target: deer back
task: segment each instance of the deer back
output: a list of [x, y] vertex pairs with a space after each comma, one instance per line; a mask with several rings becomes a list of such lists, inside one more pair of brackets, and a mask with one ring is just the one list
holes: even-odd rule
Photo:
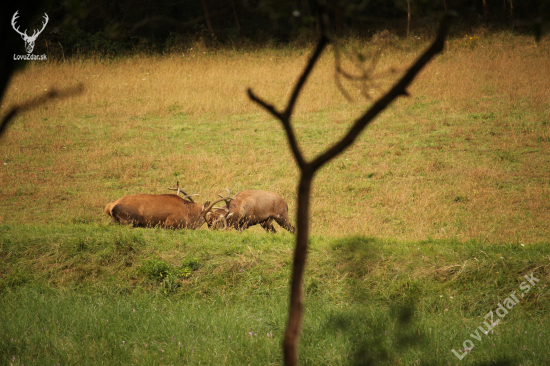
[[259, 190], [249, 190], [240, 192], [236, 195], [234, 200], [231, 201], [229, 208], [230, 212], [239, 217], [245, 217], [251, 221], [251, 224], [263, 221], [271, 217], [276, 217], [288, 211], [288, 207], [285, 200], [276, 193]]
[[107, 204], [105, 208], [105, 213], [113, 218], [113, 221], [124, 224], [132, 224], [136, 226], [151, 227], [157, 226], [171, 228], [198, 228], [204, 221], [201, 215], [201, 206], [195, 203], [190, 202], [174, 194], [162, 194], [158, 195], [150, 194], [137, 194], [123, 197], [113, 202]]

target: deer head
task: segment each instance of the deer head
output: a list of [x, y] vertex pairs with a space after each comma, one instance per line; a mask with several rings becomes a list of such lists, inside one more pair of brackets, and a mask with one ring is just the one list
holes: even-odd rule
[[[223, 224], [223, 229], [227, 229], [227, 222], [224, 215], [218, 212], [211, 212], [215, 204], [222, 201], [226, 201], [228, 208], [230, 201], [234, 198], [230, 197], [230, 191], [226, 188], [228, 194], [227, 198], [220, 195], [218, 196], [221, 198], [211, 203], [208, 200], [201, 209], [201, 215], [204, 220], [207, 224], [209, 228], [220, 228]], [[180, 186], [178, 180], [176, 188], [167, 187], [170, 190], [177, 191], [176, 193], [179, 197], [180, 191], [184, 196], [181, 197], [184, 199], [188, 199], [191, 203], [195, 203], [191, 197], [199, 194], [187, 194]], [[220, 210], [223, 208], [219, 207], [215, 210]], [[224, 211], [228, 211], [226, 208]]]
[[[233, 199], [230, 195], [228, 190], [228, 196], [224, 197], [220, 195], [220, 199], [216, 200], [211, 205], [210, 202], [206, 202], [202, 209], [202, 214], [209, 228], [217, 229], [223, 225], [222, 229], [227, 229], [227, 222], [225, 216], [229, 210], [228, 211], [229, 202]], [[225, 201], [227, 203], [227, 207], [220, 207], [216, 208], [216, 212], [212, 212], [214, 205], [221, 201]], [[223, 210], [224, 213], [218, 212]]]
[[44, 16], [45, 20], [43, 23], [42, 29], [39, 31], [34, 30], [32, 36], [27, 36], [27, 29], [23, 32], [19, 31], [19, 27], [16, 28], [16, 20], [19, 16], [17, 10], [16, 13], [13, 15], [11, 23], [14, 30], [21, 35], [25, 43], [25, 46], [27, 53], [32, 53], [37, 38], [40, 34], [45, 28], [47, 24], [49, 19], [46, 12]]

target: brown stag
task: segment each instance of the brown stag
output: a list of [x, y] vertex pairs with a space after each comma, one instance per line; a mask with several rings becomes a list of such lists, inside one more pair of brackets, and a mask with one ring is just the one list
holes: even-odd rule
[[218, 228], [220, 225], [219, 221], [224, 215], [228, 226], [231, 226], [240, 231], [245, 230], [249, 227], [254, 225], [259, 224], [268, 232], [276, 233], [273, 223], [273, 220], [289, 232], [294, 233], [295, 229], [290, 223], [288, 213], [288, 206], [285, 200], [277, 194], [272, 192], [257, 190], [248, 190], [237, 193], [234, 197], [231, 197], [230, 192], [227, 188], [228, 196], [220, 198], [226, 202], [226, 206], [217, 208], [215, 210], [210, 217], [210, 220], [218, 222], [217, 226], [209, 225], [209, 227]]
[[[178, 191], [177, 194], [143, 194], [129, 195], [107, 204], [104, 210], [106, 214], [112, 218], [112, 223], [126, 224], [130, 224], [136, 227], [159, 227], [175, 229], [185, 228], [196, 229], [203, 225], [205, 221], [214, 224], [218, 227], [223, 224], [224, 228], [227, 226], [225, 218], [216, 217], [216, 220], [210, 220], [212, 206], [221, 201], [228, 201], [232, 197], [224, 197], [212, 203], [206, 202], [202, 207], [193, 201], [190, 195], [186, 194], [179, 186], [178, 181], [178, 187], [173, 189]], [[180, 191], [186, 195], [182, 197], [178, 196]]]

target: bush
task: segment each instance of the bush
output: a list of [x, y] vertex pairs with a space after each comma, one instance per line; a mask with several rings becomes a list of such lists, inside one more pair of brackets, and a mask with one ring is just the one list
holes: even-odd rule
[[167, 277], [171, 270], [171, 266], [167, 263], [163, 261], [151, 259], [152, 260], [147, 260], [143, 261], [139, 271], [143, 273], [148, 277], [153, 280], [160, 281]]
[[175, 281], [176, 278], [189, 278], [193, 271], [200, 269], [200, 261], [196, 258], [186, 258], [179, 267], [175, 267], [161, 260], [152, 259], [143, 261], [139, 271], [146, 274], [149, 278], [164, 283], [168, 278], [171, 283]]
[[182, 263], [181, 267], [186, 267], [193, 271], [195, 271], [199, 269], [201, 264], [200, 265], [200, 261], [196, 258], [186, 258]]

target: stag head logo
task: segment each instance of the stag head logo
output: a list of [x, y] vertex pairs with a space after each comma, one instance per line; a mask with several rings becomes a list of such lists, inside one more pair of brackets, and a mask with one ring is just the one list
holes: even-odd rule
[[25, 43], [25, 47], [28, 54], [32, 53], [37, 38], [45, 28], [47, 24], [49, 19], [46, 12], [44, 16], [45, 20], [43, 23], [42, 29], [38, 31], [34, 30], [32, 36], [27, 36], [27, 29], [23, 32], [19, 31], [19, 27], [16, 28], [16, 20], [19, 16], [17, 10], [12, 18], [11, 24], [14, 30], [21, 35]]

